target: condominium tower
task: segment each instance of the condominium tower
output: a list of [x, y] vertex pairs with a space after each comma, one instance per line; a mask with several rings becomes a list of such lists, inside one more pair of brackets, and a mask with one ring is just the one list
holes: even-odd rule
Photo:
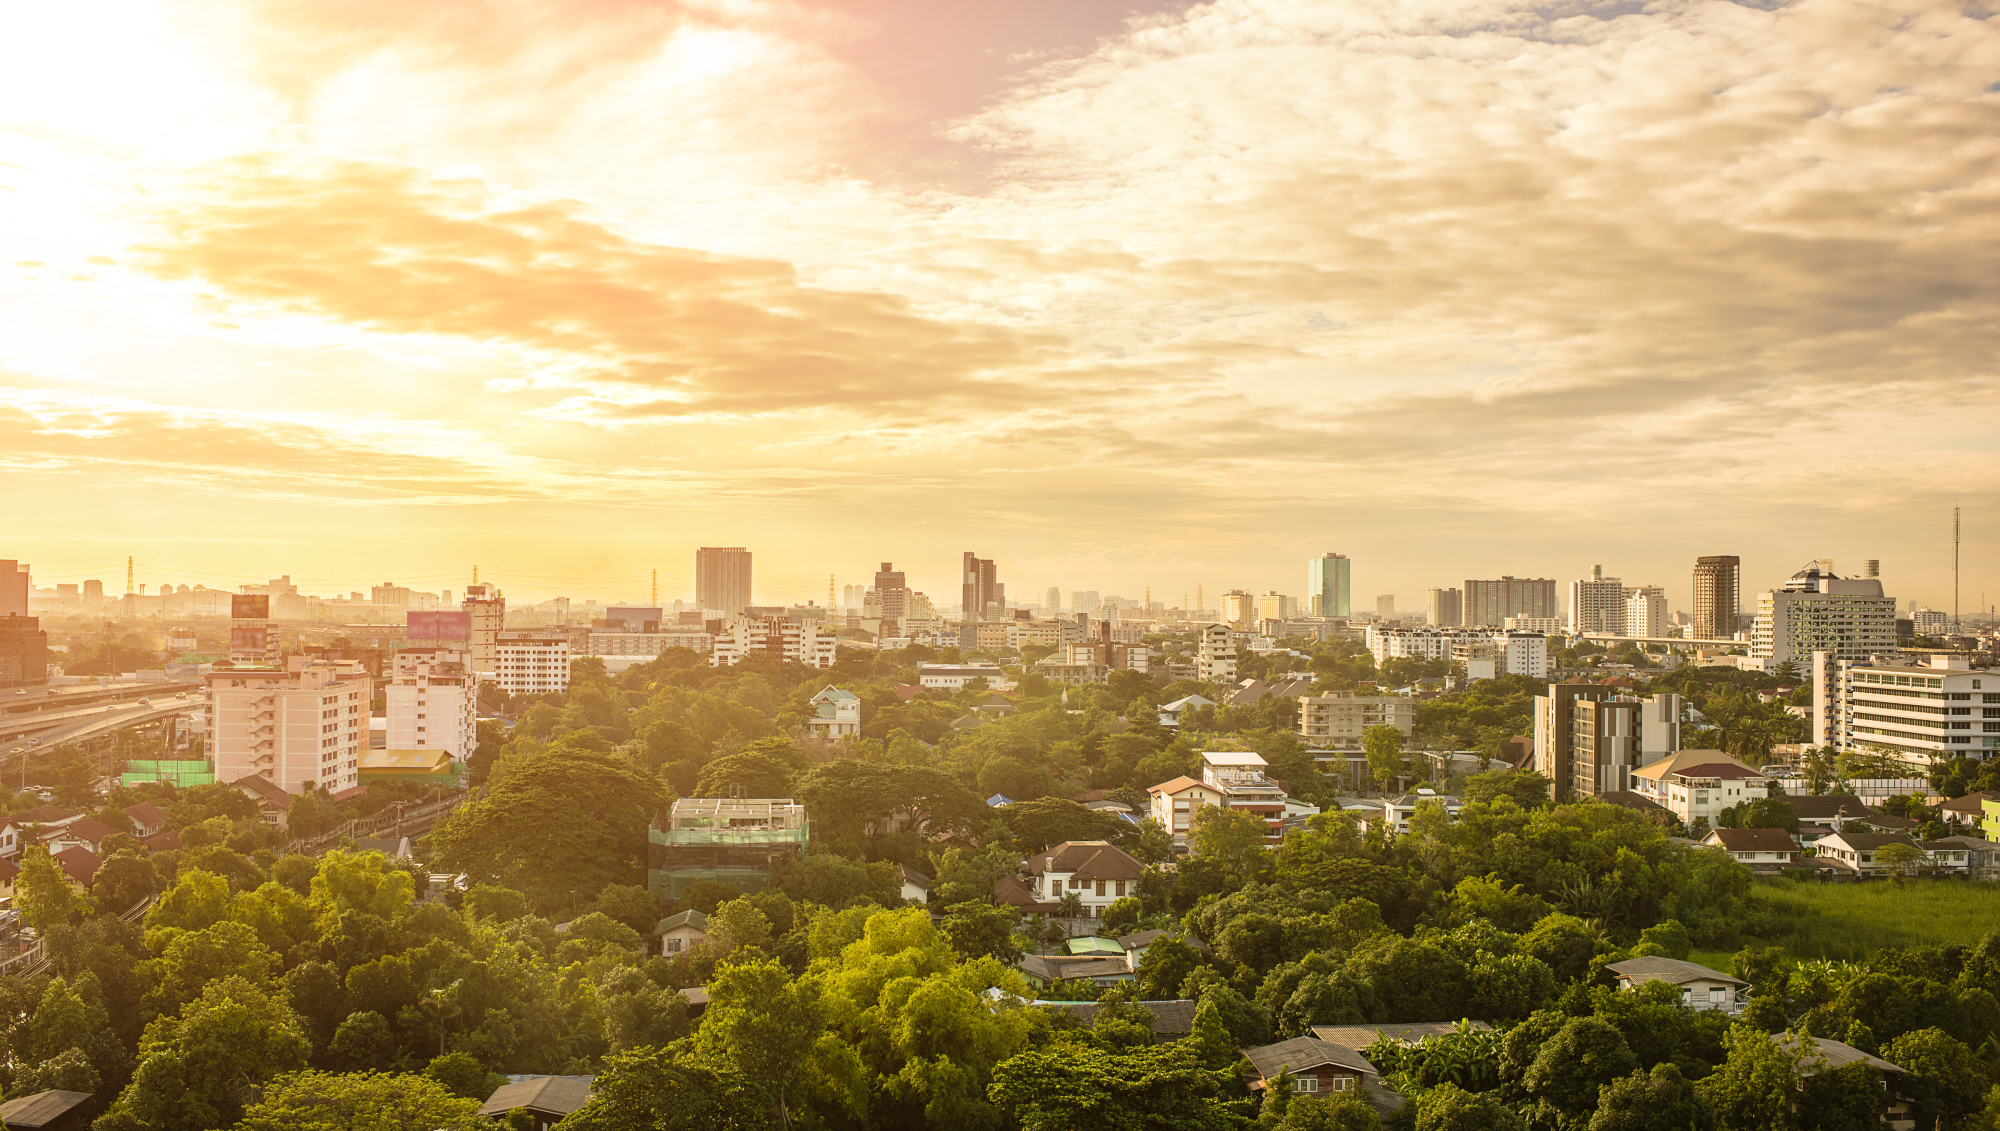
[[701, 609], [719, 611], [729, 616], [740, 615], [752, 602], [752, 553], [743, 547], [702, 547], [697, 550], [696, 573], [696, 603]]
[[1464, 594], [1464, 624], [1471, 626], [1501, 626], [1509, 616], [1554, 617], [1558, 615], [1556, 583], [1553, 579], [1529, 579], [1505, 576], [1494, 580], [1466, 580]]
[[961, 616], [966, 621], [1004, 618], [1006, 614], [1004, 584], [998, 582], [995, 560], [978, 558], [974, 552], [967, 551], [962, 554]]
[[1336, 553], [1327, 553], [1308, 560], [1308, 594], [1310, 615], [1321, 617], [1350, 617], [1351, 560], [1344, 555]]
[[1699, 639], [1732, 640], [1737, 631], [1740, 606], [1740, 557], [1732, 555], [1698, 556], [1693, 575], [1692, 637]]

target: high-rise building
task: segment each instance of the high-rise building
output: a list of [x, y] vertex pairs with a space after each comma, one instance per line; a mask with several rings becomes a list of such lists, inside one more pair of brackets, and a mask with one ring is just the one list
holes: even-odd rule
[[1296, 599], [1270, 591], [1256, 597], [1257, 615], [1259, 620], [1289, 620], [1296, 616], [1298, 605]]
[[274, 666], [278, 658], [278, 650], [269, 625], [270, 596], [260, 594], [233, 594], [231, 598], [231, 617], [229, 655], [231, 663], [240, 667]]
[[1059, 587], [1051, 586], [1046, 590], [1043, 608], [1043, 616], [1053, 615], [1061, 611]]
[[1464, 625], [1501, 627], [1509, 616], [1558, 617], [1556, 582], [1552, 579], [1513, 578], [1510, 574], [1494, 580], [1467, 580], [1464, 584]]
[[1740, 557], [1732, 555], [1698, 556], [1693, 576], [1692, 636], [1697, 639], [1724, 640], [1733, 639], [1737, 631], [1740, 602]]
[[82, 601], [87, 606], [98, 606], [103, 604], [105, 596], [102, 580], [86, 580], [83, 584]]
[[1394, 618], [1396, 611], [1396, 602], [1393, 594], [1387, 594], [1376, 597], [1376, 613], [1378, 617], [1385, 619]]
[[234, 782], [254, 776], [296, 795], [312, 788], [336, 794], [357, 785], [359, 761], [368, 744], [373, 681], [361, 661], [320, 661], [294, 656], [288, 668], [218, 668], [207, 675], [209, 728], [217, 782]]
[[1585, 683], [1550, 685], [1548, 695], [1535, 697], [1536, 768], [1554, 782], [1558, 791], [1568, 799], [1631, 790], [1632, 773], [1646, 764], [1679, 751], [1682, 701], [1678, 695], [1663, 694], [1643, 699], [1618, 695], [1607, 688]]
[[1569, 582], [1568, 597], [1570, 632], [1619, 635], [1624, 633], [1626, 591], [1619, 578], [1603, 576], [1602, 566], [1593, 566], [1590, 578]]
[[961, 586], [961, 617], [966, 621], [1003, 619], [1006, 615], [1004, 585], [997, 580], [997, 570], [994, 560], [978, 558], [972, 550], [962, 553]]
[[1434, 588], [1428, 589], [1427, 610], [1428, 623], [1433, 626], [1446, 627], [1463, 625], [1463, 591], [1456, 588]]
[[476, 747], [478, 677], [471, 671], [469, 647], [463, 642], [452, 645], [400, 649], [394, 656], [384, 688], [387, 728], [386, 750], [445, 750], [454, 762], [466, 762]]
[[1753, 625], [1750, 653], [1772, 668], [1787, 663], [1804, 666], [1814, 652], [1827, 651], [1834, 659], [1866, 660], [1878, 653], [1892, 653], [1897, 649], [1895, 599], [1884, 595], [1879, 579], [1842, 579], [1832, 572], [1832, 562], [1823, 560], [1798, 571], [1778, 589], [1759, 594], [1758, 609]]
[[874, 576], [874, 592], [879, 617], [886, 621], [894, 621], [900, 624], [908, 615], [908, 591], [904, 572], [894, 570], [892, 562], [883, 562]]
[[1659, 586], [1638, 586], [1625, 589], [1622, 635], [1639, 638], [1656, 638], [1668, 636], [1671, 620], [1668, 601], [1664, 588]]
[[495, 642], [496, 665], [495, 682], [510, 695], [559, 694], [569, 689], [571, 653], [569, 633], [559, 630], [516, 629], [500, 631]]
[[15, 688], [44, 685], [48, 679], [47, 632], [39, 628], [39, 618], [9, 614], [0, 618], [0, 688]]
[[1220, 612], [1222, 619], [1233, 627], [1241, 629], [1253, 627], [1257, 619], [1256, 597], [1244, 590], [1233, 589], [1220, 596]]
[[30, 611], [29, 605], [31, 590], [30, 568], [27, 564], [8, 559], [0, 559], [0, 616], [27, 616]]
[[1350, 617], [1351, 560], [1342, 554], [1330, 552], [1308, 560], [1308, 614], [1318, 617]]
[[738, 616], [752, 603], [752, 553], [743, 547], [702, 547], [697, 550], [696, 573], [696, 600], [702, 609], [719, 611], [728, 616]]
[[1102, 596], [1100, 591], [1085, 590], [1072, 590], [1070, 600], [1070, 612], [1075, 613], [1086, 613], [1099, 608], [1102, 602]]
[[1237, 652], [1234, 636], [1229, 626], [1222, 624], [1209, 624], [1202, 628], [1197, 651], [1197, 679], [1221, 685], [1235, 684], [1236, 680]]
[[498, 671], [497, 640], [504, 627], [506, 602], [498, 587], [489, 583], [477, 583], [466, 586], [461, 611], [470, 615], [469, 632], [473, 670], [483, 678], [493, 679]]
[[1990, 759], [2000, 754], [2000, 671], [1972, 668], [1963, 656], [1935, 655], [1926, 666], [1893, 662], [1856, 661], [1819, 650], [1812, 655], [1814, 696], [1811, 744], [1846, 751], [1882, 746], [1919, 771], [1927, 771], [1933, 760], [1966, 757]]

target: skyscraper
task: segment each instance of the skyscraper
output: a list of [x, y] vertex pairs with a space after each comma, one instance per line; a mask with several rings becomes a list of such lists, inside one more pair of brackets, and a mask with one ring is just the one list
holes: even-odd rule
[[1396, 607], [1394, 594], [1378, 595], [1376, 602], [1376, 608], [1377, 616], [1384, 619], [1389, 619], [1395, 617]]
[[1557, 616], [1556, 582], [1552, 579], [1525, 579], [1505, 575], [1495, 580], [1467, 580], [1464, 584], [1464, 623], [1469, 626], [1502, 626], [1509, 616], [1552, 618]]
[[998, 581], [995, 563], [992, 559], [980, 559], [974, 552], [968, 551], [962, 554], [962, 592], [961, 607], [963, 620], [1003, 619], [1005, 615], [1004, 585]]
[[26, 563], [20, 563], [14, 560], [0, 560], [0, 616], [9, 615], [27, 616], [30, 610], [29, 606], [31, 589], [30, 568]]
[[1462, 590], [1455, 588], [1433, 588], [1429, 589], [1427, 607], [1428, 623], [1434, 626], [1457, 626], [1463, 624]]
[[893, 570], [893, 562], [884, 562], [874, 576], [874, 590], [879, 616], [885, 620], [893, 620], [899, 623], [908, 616], [908, 593], [904, 572]]
[[1737, 630], [1740, 611], [1740, 557], [1731, 555], [1698, 556], [1693, 575], [1692, 636], [1697, 639], [1732, 640]]
[[718, 611], [730, 616], [740, 615], [752, 602], [752, 553], [743, 547], [703, 547], [698, 549], [696, 565], [696, 600], [701, 609]]
[[1346, 617], [1351, 615], [1350, 600], [1350, 577], [1351, 561], [1343, 554], [1327, 553], [1308, 560], [1308, 595], [1310, 615], [1324, 617]]
[[1571, 582], [1569, 588], [1569, 622], [1571, 631], [1577, 633], [1619, 634], [1624, 633], [1626, 592], [1620, 579], [1604, 577], [1601, 566], [1594, 566], [1590, 578]]
[[1052, 615], [1061, 611], [1060, 592], [1058, 587], [1052, 586], [1046, 590], [1044, 605], [1044, 615]]

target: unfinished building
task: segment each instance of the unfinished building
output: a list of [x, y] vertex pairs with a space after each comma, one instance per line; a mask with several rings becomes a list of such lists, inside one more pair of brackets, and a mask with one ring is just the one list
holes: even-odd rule
[[809, 837], [809, 826], [804, 807], [790, 799], [683, 798], [659, 813], [649, 830], [648, 887], [661, 899], [678, 899], [694, 882], [705, 881], [752, 892], [769, 888], [775, 868], [789, 856], [803, 854]]

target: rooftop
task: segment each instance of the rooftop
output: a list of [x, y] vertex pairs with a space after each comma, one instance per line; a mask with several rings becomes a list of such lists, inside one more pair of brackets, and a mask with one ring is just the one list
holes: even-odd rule
[[1330, 1065], [1363, 1074], [1374, 1075], [1378, 1070], [1356, 1050], [1315, 1037], [1300, 1037], [1242, 1051], [1263, 1078], [1268, 1079], [1287, 1069], [1295, 1073], [1305, 1069]]
[[1723, 982], [1746, 987], [1749, 983], [1692, 962], [1663, 957], [1647, 956], [1608, 964], [1605, 968], [1635, 983], [1662, 981], [1674, 984], [1703, 980]]

